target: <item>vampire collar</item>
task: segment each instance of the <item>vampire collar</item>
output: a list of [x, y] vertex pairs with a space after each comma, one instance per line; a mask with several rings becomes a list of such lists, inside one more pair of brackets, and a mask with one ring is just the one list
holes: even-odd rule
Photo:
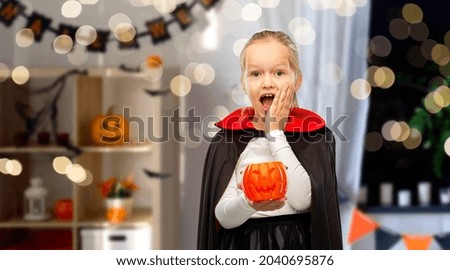
[[[289, 116], [288, 122], [286, 124], [284, 131], [289, 132], [310, 132], [318, 130], [325, 126], [325, 121], [319, 115], [312, 111], [296, 107], [291, 109]], [[254, 109], [251, 107], [244, 107], [236, 110], [230, 114], [220, 121], [214, 124], [218, 127], [227, 130], [244, 130], [255, 129], [252, 120], [254, 116]]]

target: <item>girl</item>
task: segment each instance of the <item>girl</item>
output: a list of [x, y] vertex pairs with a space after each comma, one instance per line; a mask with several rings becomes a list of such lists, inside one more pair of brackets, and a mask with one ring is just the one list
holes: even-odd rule
[[[221, 129], [214, 138], [209, 148], [204, 166], [198, 234], [198, 249], [342, 249], [341, 230], [336, 188], [335, 159], [335, 145], [333, 136], [322, 118], [313, 112], [298, 108], [295, 93], [300, 87], [302, 80], [296, 46], [284, 32], [264, 30], [253, 35], [244, 48], [241, 54], [241, 83], [250, 100], [252, 107], [237, 110], [216, 124]], [[253, 202], [247, 199], [242, 189], [242, 173], [249, 164], [266, 162], [268, 161], [280, 161], [286, 166], [287, 182], [287, 195], [284, 199]]]

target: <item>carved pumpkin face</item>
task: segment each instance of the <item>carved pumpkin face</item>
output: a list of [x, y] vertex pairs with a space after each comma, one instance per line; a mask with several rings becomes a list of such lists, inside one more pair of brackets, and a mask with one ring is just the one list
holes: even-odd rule
[[129, 141], [129, 124], [127, 120], [121, 115], [115, 114], [110, 114], [106, 115], [99, 115], [95, 117], [91, 124], [91, 139], [94, 144], [107, 146], [120, 145], [124, 143]]
[[270, 200], [275, 200], [284, 198], [286, 193], [287, 179], [285, 167], [282, 162], [277, 161], [273, 162], [251, 164], [246, 167], [243, 178], [243, 187], [246, 197], [250, 200], [256, 202]]

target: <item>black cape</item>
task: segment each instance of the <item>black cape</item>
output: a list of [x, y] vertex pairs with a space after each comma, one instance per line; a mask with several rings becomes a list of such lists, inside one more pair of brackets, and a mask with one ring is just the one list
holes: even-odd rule
[[[296, 108], [291, 113], [285, 132], [287, 139], [295, 154], [309, 175], [311, 182], [311, 248], [316, 250], [325, 249], [343, 249], [338, 199], [337, 194], [337, 184], [335, 168], [335, 142], [333, 134], [325, 125], [323, 120], [315, 113], [302, 109]], [[220, 226], [215, 217], [214, 210], [228, 184], [240, 155], [253, 137], [264, 136], [264, 133], [253, 128], [248, 116], [253, 114], [245, 113], [243, 108], [234, 112], [216, 125], [222, 128], [211, 141], [205, 160], [202, 181], [197, 245], [197, 249], [218, 249], [218, 231]]]

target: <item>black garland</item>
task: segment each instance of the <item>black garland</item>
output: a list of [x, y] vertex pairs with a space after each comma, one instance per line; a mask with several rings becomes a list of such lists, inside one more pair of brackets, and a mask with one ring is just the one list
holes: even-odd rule
[[[220, 0], [194, 0], [189, 4], [184, 3], [177, 5], [176, 9], [171, 13], [172, 18], [167, 20], [162, 16], [156, 19], [150, 20], [145, 23], [146, 31], [139, 32], [135, 35], [134, 39], [128, 42], [123, 42], [119, 41], [119, 49], [136, 49], [140, 47], [137, 39], [146, 36], [150, 36], [154, 45], [172, 38], [168, 30], [168, 26], [176, 22], [184, 32], [195, 20], [190, 11], [196, 4], [200, 3], [207, 11], [217, 4]], [[16, 0], [0, 0], [1, 5], [0, 10], [0, 22], [9, 27], [19, 15], [27, 19], [27, 23], [25, 27], [29, 28], [33, 31], [35, 40], [40, 42], [45, 31], [50, 31], [56, 35], [60, 35], [64, 34], [70, 36], [73, 40], [75, 37], [75, 33], [78, 27], [60, 23], [57, 29], [51, 25], [52, 19], [39, 13], [35, 12], [29, 15], [25, 13], [25, 6]], [[97, 37], [95, 41], [87, 47], [88, 51], [95, 52], [106, 52], [106, 43], [115, 40], [114, 38], [109, 38], [111, 32], [107, 30], [97, 30]]]

